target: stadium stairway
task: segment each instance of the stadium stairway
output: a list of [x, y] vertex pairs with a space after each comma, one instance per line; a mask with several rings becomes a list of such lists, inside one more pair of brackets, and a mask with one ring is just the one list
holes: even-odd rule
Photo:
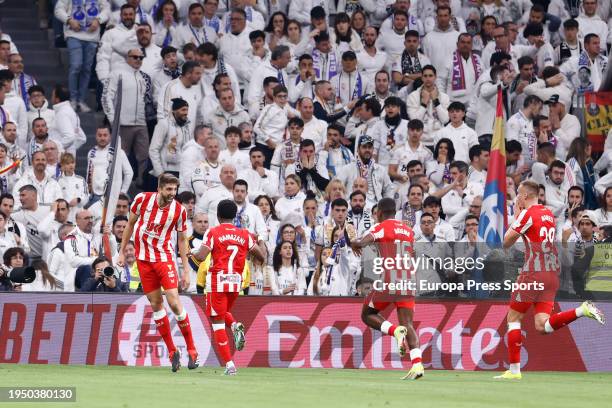
[[[58, 49], [54, 47], [53, 30], [44, 30], [39, 28], [38, 9], [35, 0], [5, 0], [0, 9], [2, 30], [11, 36], [24, 60], [25, 72], [34, 76], [38, 83], [44, 87], [49, 100], [53, 87], [58, 83], [67, 85], [68, 58], [66, 49]], [[77, 151], [77, 174], [85, 175], [87, 163], [87, 152], [95, 143], [95, 133], [96, 125], [102, 121], [102, 115], [98, 113], [80, 113], [81, 125], [87, 137], [87, 143]], [[91, 107], [95, 107], [95, 98], [93, 92], [88, 103]]]

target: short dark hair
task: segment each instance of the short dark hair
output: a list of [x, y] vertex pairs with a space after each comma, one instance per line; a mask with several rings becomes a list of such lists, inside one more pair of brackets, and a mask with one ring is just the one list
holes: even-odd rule
[[95, 272], [96, 266], [100, 264], [105, 262], [110, 264], [111, 263], [108, 258], [107, 258], [104, 256], [99, 256], [93, 261], [91, 266], [92, 268], [92, 272]]
[[501, 51], [497, 51], [492, 54], [490, 58], [490, 66], [498, 65], [504, 60], [512, 60], [512, 58], [508, 53]]
[[217, 209], [217, 218], [220, 220], [232, 220], [235, 218], [237, 211], [237, 205], [233, 201], [225, 199], [219, 202]]
[[361, 195], [364, 199], [365, 201], [366, 197], [367, 199], [366, 194], [359, 190], [355, 190], [350, 194], [349, 199], [352, 200], [354, 196]]
[[336, 207], [344, 207], [348, 208], [349, 206], [347, 202], [344, 198], [338, 198], [334, 200], [333, 200], [331, 204], [331, 207], [332, 209]]
[[422, 130], [424, 129], [424, 125], [422, 121], [418, 119], [413, 119], [408, 122], [408, 129], [417, 130]]
[[176, 199], [179, 203], [183, 204], [188, 202], [191, 200], [196, 200], [196, 196], [193, 192], [189, 191], [184, 191], [178, 194], [177, 193]]
[[441, 202], [440, 198], [430, 195], [424, 199], [423, 206], [424, 207], [428, 207], [434, 205], [440, 207], [441, 207]]
[[420, 38], [420, 35], [418, 31], [414, 30], [408, 30], [405, 34], [404, 36], [405, 38], [406, 39], [410, 37], [413, 37]]
[[383, 215], [388, 216], [394, 216], [396, 212], [396, 205], [395, 201], [391, 198], [382, 198], [378, 203], [377, 208]]
[[584, 44], [590, 43], [592, 39], [596, 37], [599, 38], [598, 34], [590, 33], [584, 37]]
[[277, 85], [273, 90], [273, 96], [276, 96], [282, 93], [288, 93], [288, 89], [283, 85]]
[[295, 125], [301, 128], [305, 127], [304, 126], [304, 122], [301, 118], [297, 117], [293, 117], [288, 121], [287, 126], [288, 127], [292, 126], [290, 125]]
[[212, 56], [215, 61], [218, 59], [218, 52], [219, 52], [217, 48], [214, 44], [209, 42], [206, 42], [198, 46], [197, 50], [197, 54], [201, 56], [202, 55], [208, 55]]
[[262, 147], [258, 146], [253, 146], [249, 151], [249, 156], [250, 156], [254, 153], [258, 152], [265, 156], [266, 153]]
[[557, 159], [552, 162], [549, 167], [549, 170], [551, 170], [554, 168], [559, 168], [564, 169], [566, 168], [566, 164], [562, 161]]
[[178, 50], [174, 47], [170, 46], [166, 46], [162, 48], [160, 54], [163, 60], [164, 57], [169, 54], [174, 53], [176, 54]]
[[470, 148], [469, 151], [469, 158], [471, 162], [472, 160], [473, 162], [474, 158], [479, 157], [482, 153], [484, 151], [488, 151], [482, 147], [484, 146], [480, 145], [475, 145]]
[[265, 34], [263, 31], [259, 30], [255, 30], [250, 33], [249, 34], [249, 38], [250, 42], [252, 42], [258, 38], [261, 38], [265, 40]]
[[56, 84], [54, 88], [54, 93], [55, 97], [59, 99], [60, 103], [66, 101], [70, 99], [70, 93], [68, 87], [64, 85], [60, 84]]
[[450, 103], [447, 110], [449, 111], [453, 110], [455, 111], [459, 111], [466, 112], [466, 109], [465, 104], [459, 101], [454, 101]]
[[30, 191], [36, 193], [37, 193], [37, 189], [32, 185], [31, 184], [27, 184], [23, 186], [18, 190], [20, 193], [26, 191]]
[[112, 224], [114, 227], [116, 223], [122, 221], [128, 221], [128, 217], [124, 215], [118, 215], [113, 218]]
[[382, 109], [380, 103], [376, 98], [372, 97], [373, 98], [367, 98], [363, 103], [364, 108], [372, 112], [373, 116], [377, 117], [381, 115]]
[[40, 92], [44, 95], [43, 96], [45, 95], [45, 91], [43, 87], [39, 85], [34, 85], [30, 87], [27, 92], [30, 97], [34, 92]]
[[511, 141], [506, 141], [506, 152], [510, 153], [515, 152], [522, 152], [522, 146], [520, 142], [516, 140], [509, 140]]
[[519, 69], [526, 65], [534, 65], [535, 63], [533, 58], [529, 56], [524, 56], [520, 58], [517, 61]]
[[238, 127], [234, 126], [228, 126], [224, 132], [224, 137], [227, 138], [227, 136], [231, 134], [235, 134], [239, 136], [240, 137], [242, 133], [240, 129]]
[[407, 164], [407, 169], [409, 170], [417, 166], [419, 166], [423, 167], [423, 163], [419, 160], [415, 159], [414, 160], [410, 160]]
[[200, 64], [198, 62], [194, 61], [186, 61], [183, 65], [181, 75], [183, 76], [191, 73], [195, 68], [200, 66]]
[[278, 78], [271, 76], [267, 77], [265, 77], [263, 81], [263, 87], [269, 86], [270, 84], [274, 83], [278, 84], [279, 82]]
[[455, 161], [454, 161], [450, 164], [449, 169], [452, 168], [456, 168], [461, 172], [467, 174], [469, 166], [468, 165], [468, 164], [462, 161], [458, 160], [457, 160]]
[[437, 71], [435, 67], [433, 65], [429, 64], [422, 67], [421, 72], [424, 72], [426, 70], [430, 70], [435, 74], [433, 75], [437, 75]]
[[233, 187], [240, 186], [244, 186], [247, 191], [248, 191], [248, 183], [243, 179], [238, 179], [234, 182]]
[[523, 108], [527, 108], [530, 105], [535, 103], [539, 103], [541, 104], [543, 103], [541, 99], [538, 96], [534, 95], [528, 95], [525, 99], [523, 103]]
[[307, 147], [311, 146], [315, 147], [315, 144], [313, 140], [309, 139], [303, 139], [300, 143], [299, 149], [301, 150], [302, 149], [305, 147]]
[[578, 21], [573, 18], [569, 19], [568, 19], [563, 22], [563, 28], [565, 29], [569, 29], [573, 28], [577, 29], [579, 28], [579, 24]]

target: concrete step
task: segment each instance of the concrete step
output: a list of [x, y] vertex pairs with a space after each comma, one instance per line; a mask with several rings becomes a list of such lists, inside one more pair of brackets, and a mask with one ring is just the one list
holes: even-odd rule
[[15, 17], [4, 13], [2, 14], [11, 17], [3, 18], [2, 25], [5, 32], [11, 33], [16, 30], [40, 30], [37, 14], [32, 11], [30, 17]]
[[19, 49], [20, 47], [20, 42], [25, 40], [26, 41], [47, 41], [47, 35], [46, 30], [34, 29], [15, 29], [11, 30], [5, 27], [3, 23], [3, 30], [8, 33], [16, 44]]

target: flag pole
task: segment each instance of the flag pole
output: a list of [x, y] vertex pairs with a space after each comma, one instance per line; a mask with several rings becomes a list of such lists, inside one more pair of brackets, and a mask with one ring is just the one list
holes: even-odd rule
[[[114, 208], [109, 209], [110, 202], [116, 202], [118, 194], [113, 191], [113, 186], [115, 181], [115, 173], [117, 162], [118, 154], [120, 147], [118, 144], [119, 136], [119, 121], [122, 103], [122, 77], [120, 77], [118, 82], [114, 105], [114, 115], [112, 127], [110, 150], [112, 154], [112, 159], [107, 170], [107, 181], [105, 186], [104, 195], [101, 224], [102, 229], [108, 224], [109, 213], [114, 213]], [[102, 239], [104, 256], [112, 263], [112, 257], [110, 245], [110, 238], [108, 234], [103, 234]]]

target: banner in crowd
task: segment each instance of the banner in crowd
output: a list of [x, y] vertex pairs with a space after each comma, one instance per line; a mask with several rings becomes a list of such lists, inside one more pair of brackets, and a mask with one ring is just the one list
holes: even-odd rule
[[[169, 366], [169, 360], [163, 342], [157, 333], [150, 306], [144, 296], [96, 294], [22, 294], [3, 294], [0, 300], [0, 363], [41, 364], [86, 364], [142, 366]], [[244, 350], [233, 355], [238, 367], [352, 368], [403, 369], [409, 368], [409, 361], [398, 357], [394, 338], [369, 329], [361, 321], [362, 298], [265, 297], [239, 297], [234, 308], [234, 317], [246, 324], [247, 342]], [[419, 336], [425, 365], [430, 369], [483, 370], [499, 370], [508, 366], [505, 342], [507, 303], [497, 301], [439, 301], [418, 302], [415, 313], [415, 327]], [[548, 336], [536, 334], [532, 315], [527, 315], [522, 323], [525, 337], [521, 360], [526, 370], [577, 371], [612, 371], [612, 331], [609, 326], [600, 326], [590, 319], [582, 319]], [[207, 366], [219, 366], [219, 360], [211, 341], [210, 323], [203, 313], [203, 298], [184, 296], [182, 300], [190, 319], [201, 362]], [[184, 350], [185, 345], [175, 320], [171, 318], [175, 343]], [[559, 302], [555, 307], [556, 311], [577, 307], [578, 303]], [[602, 303], [599, 307], [612, 316], [612, 303]], [[397, 321], [396, 312], [389, 309], [385, 311], [391, 321]]]
[[593, 152], [603, 152], [606, 138], [609, 131], [612, 126], [612, 92], [587, 92], [585, 95], [585, 105], [584, 103], [585, 115], [586, 132], [587, 138], [591, 141]]

